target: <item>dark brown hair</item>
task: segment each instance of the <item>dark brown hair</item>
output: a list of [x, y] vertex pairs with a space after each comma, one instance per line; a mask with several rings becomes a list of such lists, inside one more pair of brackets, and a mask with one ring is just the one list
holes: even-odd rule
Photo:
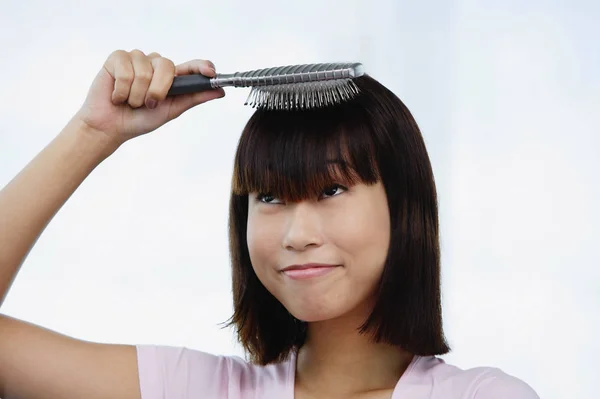
[[[232, 261], [234, 312], [229, 324], [236, 328], [239, 339], [253, 362], [263, 365], [283, 360], [304, 343], [307, 323], [295, 319], [258, 279], [252, 267], [246, 240], [246, 229], [248, 214], [248, 194], [252, 192], [270, 193], [279, 198], [294, 201], [318, 196], [324, 188], [339, 180], [341, 174], [346, 181], [372, 184], [381, 180], [387, 195], [391, 226], [390, 246], [378, 290], [378, 298], [370, 316], [361, 328], [361, 333], [369, 333], [375, 341], [397, 345], [416, 355], [441, 355], [450, 351], [443, 334], [440, 283], [440, 256], [436, 189], [429, 157], [420, 131], [410, 112], [398, 97], [371, 77], [366, 75], [355, 80], [361, 94], [351, 101], [331, 107], [299, 111], [277, 111], [257, 110], [244, 128], [235, 157], [229, 220], [230, 249]], [[331, 161], [339, 162], [340, 168], [331, 169]]]

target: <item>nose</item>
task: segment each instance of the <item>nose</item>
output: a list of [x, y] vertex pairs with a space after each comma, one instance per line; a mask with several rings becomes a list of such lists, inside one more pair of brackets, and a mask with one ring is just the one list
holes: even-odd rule
[[283, 239], [282, 246], [288, 250], [302, 251], [311, 247], [320, 247], [323, 243], [320, 218], [316, 210], [309, 202], [299, 202], [289, 207], [289, 212], [287, 220], [286, 229]]

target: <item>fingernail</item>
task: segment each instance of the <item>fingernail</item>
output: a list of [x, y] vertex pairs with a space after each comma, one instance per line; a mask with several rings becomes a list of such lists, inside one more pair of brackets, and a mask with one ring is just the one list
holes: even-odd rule
[[146, 102], [146, 107], [150, 109], [154, 109], [157, 105], [157, 101], [153, 99], [148, 99]]

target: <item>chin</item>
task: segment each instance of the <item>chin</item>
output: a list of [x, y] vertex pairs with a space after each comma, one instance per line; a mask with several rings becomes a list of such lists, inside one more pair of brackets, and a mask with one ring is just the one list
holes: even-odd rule
[[288, 304], [286, 307], [290, 313], [297, 319], [304, 322], [319, 322], [334, 319], [343, 315], [348, 311], [345, 309], [341, 309], [338, 307], [325, 307], [321, 304], [315, 304], [315, 306], [310, 306], [295, 304]]
[[[376, 298], [367, 296], [364, 300], [360, 295], [354, 296], [353, 301], [347, 296], [329, 296], [311, 296], [310, 299], [294, 297], [280, 300], [289, 313], [299, 320], [310, 323], [327, 321], [341, 318], [347, 316], [353, 319], [357, 318], [361, 320], [368, 318], [374, 304]], [[347, 299], [344, 302], [343, 298]]]
[[321, 314], [313, 312], [304, 312], [300, 313], [294, 312], [295, 313], [290, 312], [295, 318], [301, 321], [309, 323], [315, 322], [319, 322], [329, 320], [335, 318], [327, 314]]

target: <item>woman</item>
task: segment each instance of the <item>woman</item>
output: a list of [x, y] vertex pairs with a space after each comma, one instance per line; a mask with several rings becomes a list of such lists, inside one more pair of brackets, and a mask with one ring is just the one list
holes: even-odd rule
[[[6, 316], [0, 316], [0, 394], [10, 398], [125, 398], [298, 398], [501, 398], [524, 399], [538, 398], [526, 383], [491, 367], [461, 370], [435, 357], [450, 351], [442, 333], [437, 202], [432, 171], [422, 137], [410, 113], [396, 96], [367, 76], [356, 81], [363, 94], [354, 101], [331, 108], [297, 112], [256, 111], [244, 130], [236, 154], [230, 210], [230, 246], [232, 258], [235, 312], [231, 321], [252, 362], [179, 348], [98, 344], [76, 340]], [[155, 53], [134, 52], [117, 51], [109, 57], [93, 83], [85, 103], [59, 135], [0, 193], [0, 298], [4, 298], [24, 258], [48, 222], [91, 171], [129, 139], [152, 131], [198, 104], [225, 96], [222, 89], [174, 98], [165, 97], [175, 75], [194, 73], [215, 76], [214, 64], [199, 59], [178, 66]]]

